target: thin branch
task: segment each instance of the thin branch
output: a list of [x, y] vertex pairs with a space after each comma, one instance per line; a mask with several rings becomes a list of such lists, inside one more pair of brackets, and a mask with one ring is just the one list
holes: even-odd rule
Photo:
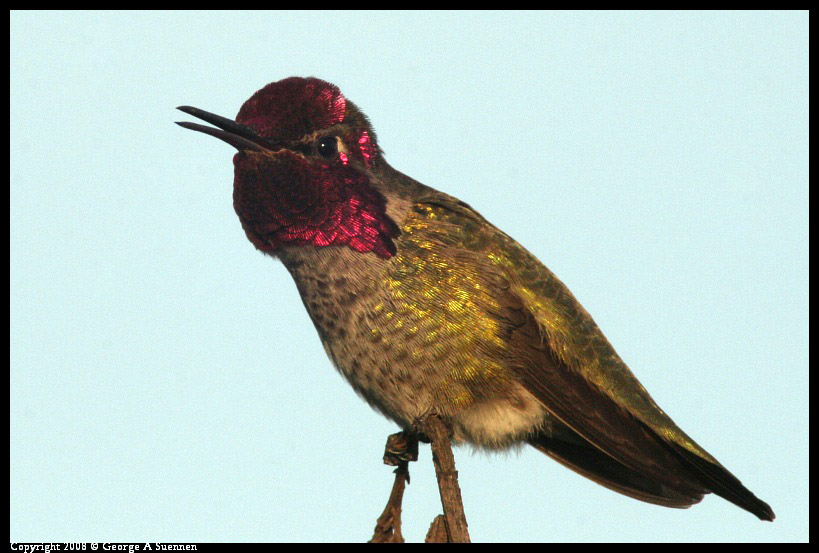
[[[451, 446], [450, 433], [443, 419], [437, 415], [430, 414], [417, 421], [416, 426], [430, 439], [439, 490], [443, 508], [447, 534], [449, 542], [458, 543], [469, 543], [470, 541], [461, 494], [457, 479], [457, 472]], [[428, 538], [433, 532], [432, 526]], [[433, 527], [437, 526], [433, 521]], [[439, 528], [436, 534], [440, 533]]]
[[402, 502], [405, 486], [411, 482], [407, 463], [417, 460], [418, 452], [418, 439], [413, 433], [402, 431], [389, 436], [386, 445], [383, 459], [384, 463], [390, 466], [396, 466], [394, 483], [386, 507], [377, 522], [371, 543], [403, 543], [404, 541], [401, 530], [401, 518]]
[[425, 539], [425, 543], [445, 543], [449, 542], [449, 535], [446, 522], [444, 515], [438, 515], [431, 524]]
[[403, 494], [405, 489], [405, 484], [409, 482], [409, 474], [406, 461], [395, 470], [395, 478], [392, 490], [386, 506], [382, 514], [378, 519], [373, 536], [369, 543], [403, 543], [404, 541], [401, 530], [401, 514]]

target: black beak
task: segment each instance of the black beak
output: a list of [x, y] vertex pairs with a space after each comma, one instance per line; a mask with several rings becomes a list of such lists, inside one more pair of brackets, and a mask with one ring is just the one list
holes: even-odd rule
[[229, 119], [189, 106], [181, 106], [177, 109], [211, 124], [219, 128], [208, 127], [204, 125], [188, 122], [175, 122], [180, 126], [192, 130], [204, 133], [220, 139], [241, 151], [252, 151], [269, 152], [276, 149], [263, 138], [259, 136], [248, 127]]

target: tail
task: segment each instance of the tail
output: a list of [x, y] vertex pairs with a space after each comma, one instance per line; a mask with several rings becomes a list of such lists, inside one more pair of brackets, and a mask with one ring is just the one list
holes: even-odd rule
[[662, 482], [635, 470], [615, 460], [567, 427], [563, 427], [556, 435], [536, 434], [528, 439], [531, 445], [576, 472], [614, 491], [645, 502], [673, 508], [687, 508], [701, 501], [704, 494], [712, 492], [757, 516], [761, 520], [772, 521], [776, 517], [769, 505], [758, 498], [724, 467], [710, 462], [679, 446], [658, 438], [680, 462], [685, 473], [677, 469], [674, 480], [680, 484], [672, 486], [668, 481]]
[[669, 444], [672, 449], [682, 460], [687, 468], [712, 492], [757, 516], [761, 521], [774, 521], [775, 514], [769, 505], [757, 497], [748, 489], [737, 478], [721, 465], [713, 463], [704, 459], [676, 444]]

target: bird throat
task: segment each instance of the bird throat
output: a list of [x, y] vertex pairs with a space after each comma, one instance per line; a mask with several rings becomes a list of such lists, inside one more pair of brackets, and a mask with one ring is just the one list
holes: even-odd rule
[[373, 253], [386, 260], [395, 255], [396, 247], [393, 241], [400, 233], [399, 228], [386, 212], [386, 198], [370, 185], [368, 176], [348, 166], [308, 163], [299, 155], [284, 151], [271, 155], [241, 152], [235, 156], [234, 207], [251, 242], [261, 251], [273, 254], [284, 246], [346, 246], [360, 253]]

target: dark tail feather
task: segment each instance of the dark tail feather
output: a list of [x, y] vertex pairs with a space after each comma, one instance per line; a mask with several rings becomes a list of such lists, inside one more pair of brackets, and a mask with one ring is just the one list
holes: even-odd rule
[[[557, 437], [538, 434], [527, 439], [531, 445], [578, 473], [612, 490], [639, 500], [668, 507], [686, 508], [700, 501], [704, 495], [686, 490], [672, 488], [625, 466], [599, 450], [566, 427]], [[712, 492], [757, 516], [760, 520], [773, 521], [775, 516], [770, 506], [758, 498], [735, 477], [721, 465], [712, 463], [676, 444], [661, 440], [681, 461], [692, 479], [699, 482], [705, 493]]]
[[566, 427], [559, 437], [552, 437], [540, 434], [530, 437], [527, 441], [534, 447], [583, 476], [614, 491], [645, 502], [676, 508], [687, 508], [703, 499], [703, 494], [673, 489], [666, 485], [632, 470], [596, 448]]
[[766, 521], [773, 521], [776, 516], [769, 505], [758, 498], [749, 490], [734, 476], [722, 466], [710, 462], [676, 444], [668, 443], [671, 448], [684, 462], [686, 466], [709, 490], [718, 495], [755, 515], [760, 519]]

